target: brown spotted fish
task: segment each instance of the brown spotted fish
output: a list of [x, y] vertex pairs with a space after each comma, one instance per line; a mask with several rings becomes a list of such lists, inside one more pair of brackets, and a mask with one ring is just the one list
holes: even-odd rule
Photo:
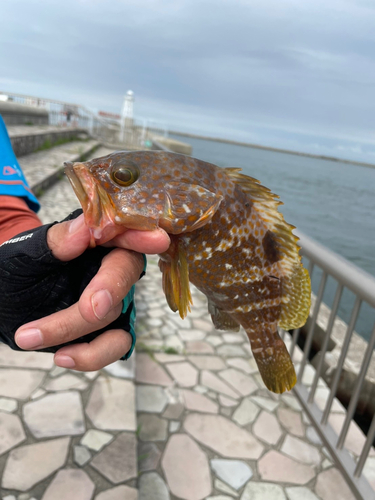
[[248, 335], [253, 353], [263, 380], [269, 390], [278, 393], [291, 389], [296, 382], [296, 374], [289, 354], [278, 332], [278, 326], [286, 330], [301, 327], [306, 321], [310, 307], [310, 279], [308, 273], [302, 266], [296, 237], [292, 233], [293, 226], [286, 223], [278, 208], [281, 203], [276, 195], [253, 178], [243, 175], [237, 168], [220, 168], [212, 164], [179, 154], [165, 152], [138, 151], [134, 152], [118, 152], [83, 163], [67, 164], [66, 173], [82, 205], [86, 222], [91, 230], [93, 243], [103, 243], [126, 229], [151, 230], [160, 226], [171, 236], [171, 244], [167, 252], [161, 255], [159, 265], [163, 275], [163, 287], [169, 306], [183, 318], [190, 309], [191, 299], [189, 281], [205, 294], [208, 300], [208, 308], [216, 329], [237, 330], [242, 326]]

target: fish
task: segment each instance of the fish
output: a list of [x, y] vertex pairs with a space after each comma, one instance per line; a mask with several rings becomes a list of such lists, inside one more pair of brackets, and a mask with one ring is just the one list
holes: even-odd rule
[[162, 228], [169, 234], [171, 242], [167, 251], [159, 255], [163, 289], [170, 308], [184, 318], [191, 309], [192, 301], [190, 282], [207, 297], [209, 312], [216, 330], [239, 331], [241, 325], [248, 336], [252, 352], [265, 385], [271, 392], [280, 393], [292, 389], [297, 380], [293, 363], [277, 328], [289, 330], [298, 328], [305, 324], [310, 310], [311, 285], [308, 272], [303, 266], [299, 252], [298, 239], [292, 232], [295, 227], [287, 223], [278, 208], [282, 203], [279, 198], [257, 180], [242, 173], [240, 168], [222, 168], [210, 163], [177, 153], [158, 151], [120, 151], [89, 161], [66, 164], [65, 172], [82, 206], [86, 224], [90, 229], [92, 246], [103, 243], [128, 229], [149, 230]]

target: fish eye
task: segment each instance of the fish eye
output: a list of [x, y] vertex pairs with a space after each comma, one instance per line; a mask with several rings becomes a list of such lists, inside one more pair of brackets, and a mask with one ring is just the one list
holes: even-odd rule
[[138, 168], [134, 165], [118, 166], [113, 169], [111, 174], [113, 181], [121, 186], [128, 186], [132, 184], [137, 180], [139, 176], [139, 172]]

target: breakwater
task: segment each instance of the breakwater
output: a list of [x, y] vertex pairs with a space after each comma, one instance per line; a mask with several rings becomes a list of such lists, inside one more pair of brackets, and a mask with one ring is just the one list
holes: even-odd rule
[[336, 157], [323, 155], [316, 155], [314, 154], [278, 148], [251, 143], [215, 137], [206, 136], [176, 131], [169, 131], [169, 134], [189, 138], [198, 139], [215, 142], [234, 145], [269, 151], [280, 153], [306, 157], [343, 163], [366, 167], [371, 168], [375, 168], [375, 164], [372, 164], [364, 162], [360, 162], [352, 160], [348, 160]]

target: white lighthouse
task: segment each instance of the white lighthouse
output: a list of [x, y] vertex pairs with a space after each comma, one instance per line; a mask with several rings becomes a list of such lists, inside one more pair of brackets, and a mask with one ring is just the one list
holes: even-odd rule
[[128, 90], [124, 98], [121, 116], [121, 123], [120, 138], [121, 142], [124, 142], [128, 144], [132, 143], [133, 133], [133, 114], [134, 94], [132, 90]]

